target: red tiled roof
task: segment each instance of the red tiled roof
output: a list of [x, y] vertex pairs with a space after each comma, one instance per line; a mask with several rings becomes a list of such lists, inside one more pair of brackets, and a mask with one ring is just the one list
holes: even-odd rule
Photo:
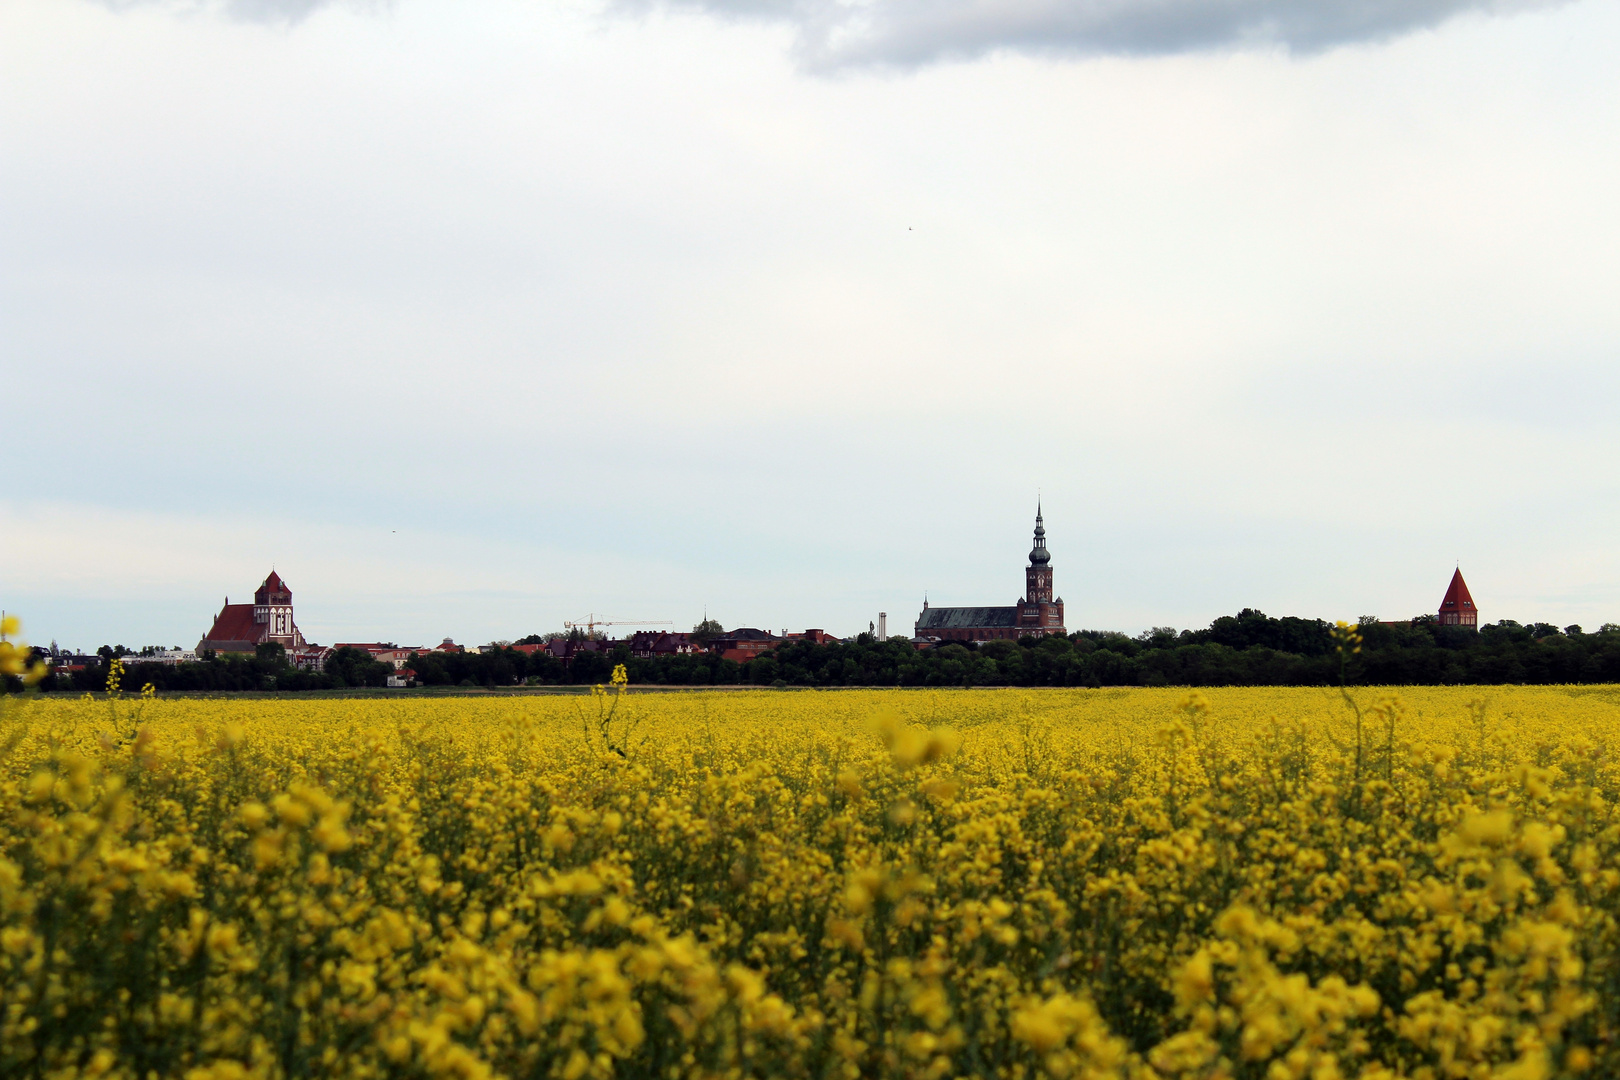
[[1475, 610], [1471, 596], [1458, 567], [1455, 572], [1440, 607], [1441, 614], [1453, 612], [1460, 613], [1471, 612]]
[[253, 621], [254, 604], [233, 604], [224, 606], [204, 640], [220, 642], [237, 641], [258, 643], [267, 628], [267, 624], [258, 624]]

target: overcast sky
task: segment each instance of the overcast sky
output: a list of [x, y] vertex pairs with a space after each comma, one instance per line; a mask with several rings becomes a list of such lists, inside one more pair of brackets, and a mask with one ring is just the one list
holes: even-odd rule
[[1435, 609], [1459, 560], [1485, 620], [1620, 623], [1620, 141], [1620, 3], [1472, 3], [1456, 0], [696, 0], [692, 2], [0, 0], [0, 367], [6, 380], [0, 605], [23, 616], [30, 641], [194, 645], [227, 595], [244, 602], [273, 565], [292, 587], [300, 626], [311, 640], [486, 641], [550, 630], [593, 612], [615, 618], [855, 632], [887, 610], [891, 630], [907, 630], [922, 604], [1012, 604], [1020, 595], [1038, 491], [1069, 628], [1196, 627], [1248, 605], [1275, 615], [1403, 618]]

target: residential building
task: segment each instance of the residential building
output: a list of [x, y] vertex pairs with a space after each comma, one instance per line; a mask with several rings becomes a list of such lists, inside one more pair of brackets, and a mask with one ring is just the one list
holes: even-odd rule
[[173, 666], [183, 663], [195, 662], [198, 658], [195, 650], [171, 649], [156, 649], [149, 652], [144, 650], [140, 653], [126, 654], [122, 659], [125, 665], [139, 664], [159, 664], [167, 666]]
[[784, 639], [759, 629], [742, 627], [711, 639], [709, 643], [709, 651], [718, 654], [723, 658], [743, 663], [783, 643]]
[[332, 649], [350, 648], [365, 652], [374, 660], [390, 664], [397, 670], [403, 669], [410, 655], [426, 653], [432, 650], [422, 647], [403, 647], [390, 643], [340, 643], [333, 645]]
[[542, 645], [533, 647], [546, 652], [563, 662], [565, 666], [570, 665], [576, 656], [585, 653], [611, 653], [621, 642], [606, 639], [585, 637], [576, 638], [571, 635], [556, 638]]
[[324, 670], [325, 663], [335, 649], [307, 643], [306, 644], [287, 651], [288, 662], [301, 669], [315, 671]]
[[704, 652], [704, 648], [693, 641], [691, 633], [679, 632], [641, 631], [632, 634], [628, 640], [631, 655], [638, 658], [650, 658], [663, 656], [684, 655]]
[[839, 644], [843, 640], [820, 629], [807, 629], [801, 633], [788, 633], [784, 635], [784, 641], [790, 643], [805, 642], [818, 645]]

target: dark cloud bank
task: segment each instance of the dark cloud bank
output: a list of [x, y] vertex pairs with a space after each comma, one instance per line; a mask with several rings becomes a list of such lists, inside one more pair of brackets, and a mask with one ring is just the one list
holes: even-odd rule
[[[1569, 0], [605, 0], [609, 13], [634, 15], [662, 9], [695, 10], [723, 18], [775, 22], [793, 27], [801, 62], [815, 70], [877, 66], [912, 67], [948, 59], [969, 59], [997, 50], [1050, 55], [1156, 55], [1235, 47], [1278, 47], [1309, 54], [1341, 45], [1384, 40], [1437, 25], [1462, 14], [1504, 14], [1553, 6]], [[389, 0], [102, 0], [117, 9], [159, 2], [217, 11], [238, 19], [291, 24], [332, 3], [378, 9]]]

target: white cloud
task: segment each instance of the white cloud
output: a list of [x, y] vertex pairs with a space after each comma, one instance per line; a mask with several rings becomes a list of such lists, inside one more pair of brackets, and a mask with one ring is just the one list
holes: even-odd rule
[[120, 11], [138, 8], [157, 7], [184, 13], [210, 13], [245, 22], [290, 24], [300, 22], [319, 9], [334, 6], [345, 6], [365, 10], [375, 10], [388, 6], [393, 0], [98, 0], [109, 8]]

